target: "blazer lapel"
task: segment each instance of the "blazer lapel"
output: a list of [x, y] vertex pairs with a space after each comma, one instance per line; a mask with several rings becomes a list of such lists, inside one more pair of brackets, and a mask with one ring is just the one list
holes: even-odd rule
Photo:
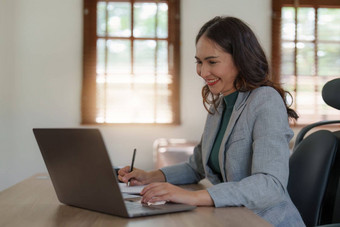
[[227, 181], [226, 177], [225, 168], [225, 158], [226, 154], [225, 150], [225, 146], [236, 123], [243, 110], [245, 106], [245, 103], [250, 93], [251, 92], [239, 92], [237, 99], [235, 103], [234, 108], [232, 113], [226, 130], [222, 141], [219, 153], [219, 163], [223, 180]]
[[212, 148], [213, 145], [217, 134], [219, 129], [220, 123], [221, 120], [224, 107], [224, 103], [225, 102], [221, 101], [217, 108], [217, 111], [213, 109], [209, 109], [214, 112], [212, 113], [214, 114], [208, 114], [208, 115], [206, 123], [204, 130], [203, 139], [204, 143], [202, 143], [202, 152], [203, 164], [205, 168], [208, 166], [208, 162]]

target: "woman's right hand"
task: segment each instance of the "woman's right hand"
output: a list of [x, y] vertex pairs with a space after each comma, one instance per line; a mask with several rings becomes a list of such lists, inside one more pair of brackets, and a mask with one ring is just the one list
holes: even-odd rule
[[163, 174], [160, 170], [158, 170], [147, 172], [143, 170], [135, 168], [134, 168], [132, 172], [130, 172], [130, 166], [124, 166], [126, 167], [120, 169], [118, 172], [118, 176], [119, 180], [127, 184], [130, 179], [130, 184], [131, 186], [138, 185], [145, 185], [154, 182], [164, 182], [165, 178]]

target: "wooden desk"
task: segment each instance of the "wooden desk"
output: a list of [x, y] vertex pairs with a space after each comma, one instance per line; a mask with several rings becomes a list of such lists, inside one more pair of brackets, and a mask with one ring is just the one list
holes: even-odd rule
[[[261, 227], [272, 226], [264, 220], [246, 208], [242, 207], [219, 208], [209, 207], [199, 207], [192, 211], [169, 214], [127, 219], [65, 205], [59, 203], [50, 180], [46, 174], [37, 174], [17, 184], [10, 188], [0, 192], [0, 226], [12, 227], [28, 226], [32, 226], [36, 227], [43, 226], [113, 226], [117, 227], [122, 226], [130, 226], [128, 227], [143, 226], [147, 227], [154, 226], [193, 226], [197, 227], [204, 226], [211, 226], [254, 227], [258, 226]], [[204, 187], [202, 184], [196, 187]]]

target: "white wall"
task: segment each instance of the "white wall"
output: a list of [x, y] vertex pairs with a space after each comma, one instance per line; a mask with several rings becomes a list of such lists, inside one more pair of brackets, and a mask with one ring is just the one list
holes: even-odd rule
[[11, 78], [13, 74], [11, 70], [12, 68], [13, 56], [11, 52], [13, 44], [11, 37], [12, 32], [11, 27], [7, 22], [10, 17], [12, 7], [10, 1], [0, 0], [0, 190], [5, 187], [13, 183], [13, 180], [7, 176], [7, 172], [10, 166], [9, 162], [13, 159], [13, 155], [14, 151], [10, 153], [11, 147], [9, 141], [11, 137], [10, 121], [11, 109], [11, 101], [12, 101], [10, 93], [13, 85]]
[[[82, 0], [0, 0], [0, 93], [1, 97], [0, 114], [0, 191], [38, 172], [46, 172], [45, 167], [32, 133], [32, 127], [80, 127], [80, 113], [81, 87], [82, 75]], [[270, 43], [271, 5], [270, 0], [208, 0], [182, 0], [181, 9], [181, 116], [182, 125], [178, 126], [110, 126], [100, 127], [112, 159], [115, 165], [129, 165], [133, 148], [138, 148], [136, 166], [145, 169], [153, 168], [152, 144], [155, 139], [160, 137], [173, 138], [186, 138], [192, 140], [199, 140], [203, 129], [206, 113], [202, 105], [200, 92], [203, 82], [196, 76], [194, 61], [195, 50], [194, 41], [196, 33], [202, 24], [214, 16], [219, 15], [229, 15], [239, 17], [248, 23], [257, 34], [267, 54], [270, 54]]]

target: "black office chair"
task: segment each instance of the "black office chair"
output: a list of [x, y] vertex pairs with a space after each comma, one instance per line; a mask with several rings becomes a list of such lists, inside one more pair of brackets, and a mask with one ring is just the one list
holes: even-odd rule
[[[288, 185], [288, 190], [292, 200], [299, 211], [307, 227], [312, 226], [335, 223], [340, 223], [340, 184], [339, 180], [340, 176], [340, 131], [331, 132], [327, 130], [320, 130], [315, 132], [304, 138], [307, 132], [313, 128], [322, 125], [333, 124], [340, 123], [340, 120], [336, 121], [324, 121], [315, 123], [305, 127], [301, 130], [297, 136], [293, 152], [289, 162], [290, 169], [290, 173]], [[322, 97], [327, 104], [339, 110], [340, 110], [340, 78], [327, 82], [323, 88], [322, 93]]]

